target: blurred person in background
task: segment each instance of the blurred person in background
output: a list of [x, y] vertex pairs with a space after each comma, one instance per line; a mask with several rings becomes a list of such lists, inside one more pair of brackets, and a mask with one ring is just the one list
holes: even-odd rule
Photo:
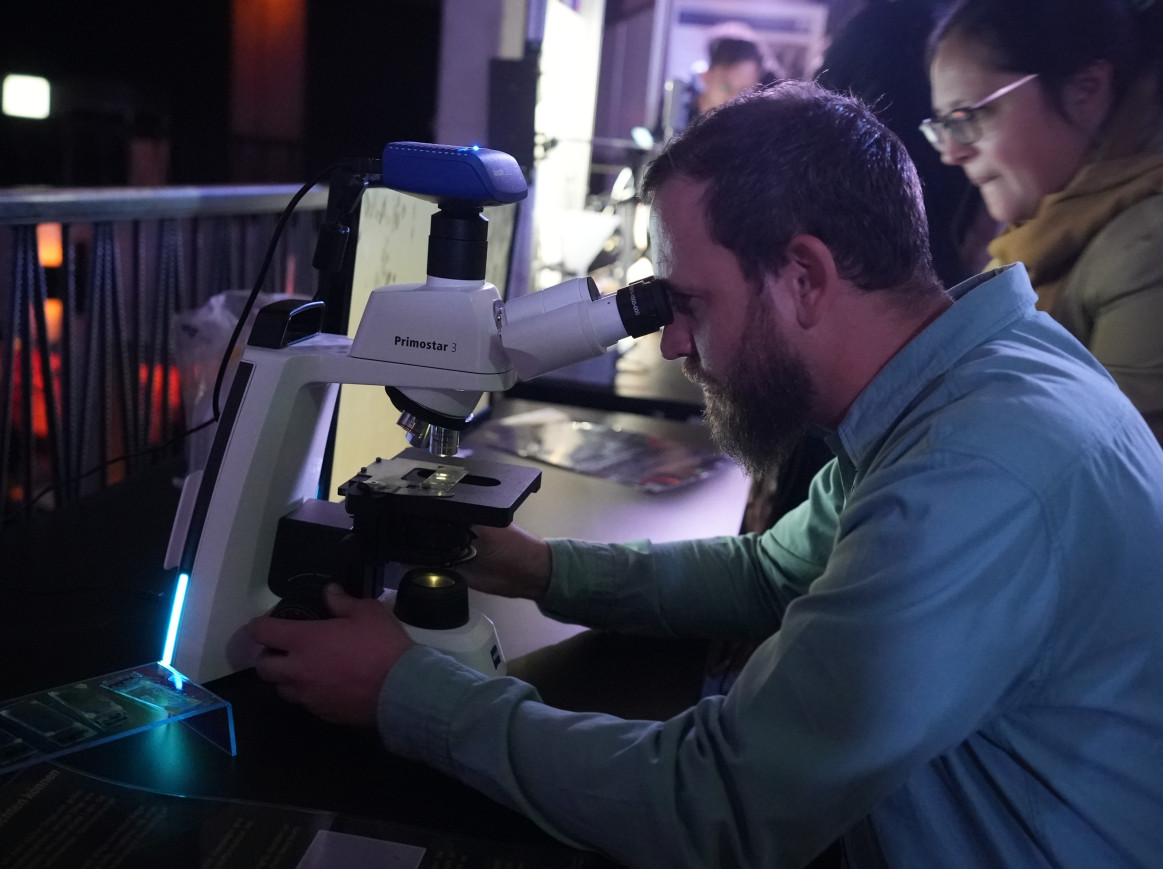
[[730, 21], [710, 29], [707, 40], [707, 57], [704, 71], [694, 71], [690, 79], [679, 89], [676, 101], [662, 121], [669, 129], [664, 129], [660, 138], [664, 141], [671, 133], [680, 132], [697, 116], [721, 105], [741, 93], [762, 84], [767, 84], [784, 77], [784, 72], [755, 31], [743, 22]]

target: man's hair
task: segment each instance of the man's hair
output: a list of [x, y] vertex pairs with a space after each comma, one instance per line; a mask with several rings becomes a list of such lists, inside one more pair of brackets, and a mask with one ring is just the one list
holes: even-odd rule
[[757, 285], [786, 265], [788, 244], [796, 234], [816, 236], [829, 248], [841, 277], [863, 290], [924, 291], [940, 285], [933, 271], [919, 178], [903, 145], [859, 99], [830, 92], [813, 82], [787, 81], [746, 93], [699, 117], [650, 164], [643, 180], [641, 196], [648, 203], [661, 186], [676, 176], [707, 183], [705, 210], [709, 233], [717, 243], [734, 253], [746, 278]]

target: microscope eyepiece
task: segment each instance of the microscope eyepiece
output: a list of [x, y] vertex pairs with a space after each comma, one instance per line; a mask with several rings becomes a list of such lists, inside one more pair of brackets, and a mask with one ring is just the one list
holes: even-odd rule
[[673, 317], [666, 280], [650, 277], [630, 284], [614, 293], [619, 315], [629, 336], [638, 337], [654, 332], [673, 321]]

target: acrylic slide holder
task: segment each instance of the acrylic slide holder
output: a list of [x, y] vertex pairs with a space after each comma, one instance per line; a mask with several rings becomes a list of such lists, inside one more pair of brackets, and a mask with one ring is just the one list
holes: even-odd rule
[[231, 705], [167, 665], [152, 663], [61, 686], [0, 703], [0, 774], [55, 758], [174, 722], [181, 722], [232, 756], [237, 754]]

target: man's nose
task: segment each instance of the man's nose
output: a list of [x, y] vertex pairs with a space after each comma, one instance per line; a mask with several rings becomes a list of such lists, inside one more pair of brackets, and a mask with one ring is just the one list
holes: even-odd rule
[[686, 357], [692, 355], [692, 344], [689, 330], [683, 317], [676, 315], [672, 323], [663, 327], [660, 348], [661, 353], [664, 358], [670, 360]]

